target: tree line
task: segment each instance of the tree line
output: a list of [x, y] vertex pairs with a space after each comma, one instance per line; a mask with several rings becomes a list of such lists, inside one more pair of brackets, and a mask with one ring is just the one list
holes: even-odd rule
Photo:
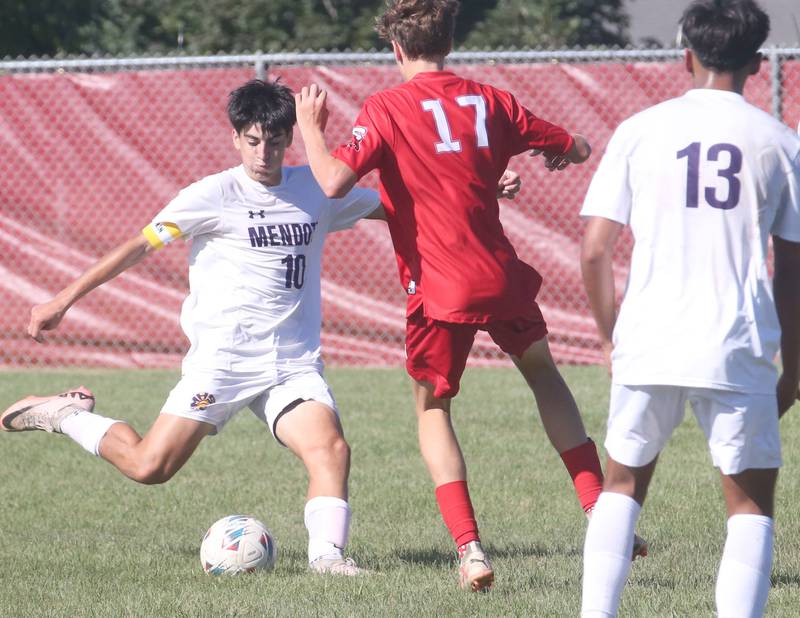
[[[19, 57], [69, 55], [143, 55], [180, 53], [195, 54], [321, 50], [384, 49], [388, 46], [374, 33], [374, 19], [384, 8], [383, 0], [0, 0], [0, 57]], [[463, 49], [488, 49], [509, 48], [524, 49], [602, 46], [624, 46], [629, 44], [629, 18], [621, 0], [463, 0], [457, 24], [456, 46]]]

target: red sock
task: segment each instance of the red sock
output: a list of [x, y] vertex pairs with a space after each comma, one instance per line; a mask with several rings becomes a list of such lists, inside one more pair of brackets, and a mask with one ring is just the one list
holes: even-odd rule
[[480, 541], [478, 529], [466, 481], [454, 481], [436, 487], [435, 492], [436, 498], [443, 520], [456, 544], [459, 547], [472, 541]]
[[595, 444], [590, 438], [585, 443], [561, 453], [561, 457], [573, 481], [577, 495], [581, 505], [585, 512], [589, 512], [594, 506], [602, 490], [603, 482], [603, 475]]

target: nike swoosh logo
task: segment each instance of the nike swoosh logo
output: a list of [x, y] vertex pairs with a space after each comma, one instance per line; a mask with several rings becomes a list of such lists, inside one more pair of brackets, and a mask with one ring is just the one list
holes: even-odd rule
[[34, 406], [29, 406], [11, 413], [7, 415], [2, 419], [2, 423], [4, 427], [10, 430], [12, 429], [11, 422], [17, 417], [21, 414], [31, 409]]

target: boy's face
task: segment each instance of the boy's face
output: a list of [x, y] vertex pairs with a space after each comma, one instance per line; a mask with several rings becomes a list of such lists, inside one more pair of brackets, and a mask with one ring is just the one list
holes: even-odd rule
[[269, 185], [275, 185], [280, 184], [282, 176], [281, 171], [286, 148], [292, 143], [292, 131], [273, 135], [263, 132], [261, 126], [257, 124], [253, 124], [239, 132], [233, 129], [233, 140], [235, 148], [240, 152], [243, 166], [249, 177], [256, 181]]

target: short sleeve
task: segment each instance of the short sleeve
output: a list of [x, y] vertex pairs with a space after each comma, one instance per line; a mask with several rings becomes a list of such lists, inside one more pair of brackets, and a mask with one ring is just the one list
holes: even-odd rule
[[387, 145], [381, 132], [381, 123], [387, 121], [388, 116], [382, 113], [374, 99], [370, 98], [365, 103], [353, 127], [350, 141], [334, 150], [333, 156], [347, 164], [356, 174], [360, 178], [372, 170], [380, 166]]
[[787, 182], [781, 196], [781, 202], [778, 207], [778, 211], [771, 230], [772, 234], [790, 242], [800, 242], [800, 153], [792, 163], [792, 168], [787, 175]]
[[511, 154], [515, 155], [525, 151], [535, 149], [550, 153], [559, 155], [568, 153], [573, 145], [574, 141], [571, 135], [563, 128], [538, 117], [519, 103], [515, 97], [509, 93], [502, 92], [507, 98], [507, 103], [512, 123], [516, 126], [517, 139]]
[[622, 133], [617, 129], [610, 141], [603, 157], [593, 177], [584, 202], [580, 215], [584, 217], [601, 217], [615, 221], [624, 225], [629, 224], [632, 202], [632, 194], [629, 176], [628, 154], [624, 145], [625, 140]]
[[221, 221], [223, 198], [220, 184], [212, 175], [185, 188], [156, 215], [151, 223], [141, 231], [154, 248], [160, 248], [178, 238], [185, 237], [189, 238], [212, 231], [218, 227]]
[[333, 215], [331, 224], [330, 231], [337, 231], [350, 228], [359, 220], [363, 218], [375, 210], [380, 204], [380, 198], [378, 193], [374, 190], [357, 187], [353, 189], [343, 198], [332, 200]]

